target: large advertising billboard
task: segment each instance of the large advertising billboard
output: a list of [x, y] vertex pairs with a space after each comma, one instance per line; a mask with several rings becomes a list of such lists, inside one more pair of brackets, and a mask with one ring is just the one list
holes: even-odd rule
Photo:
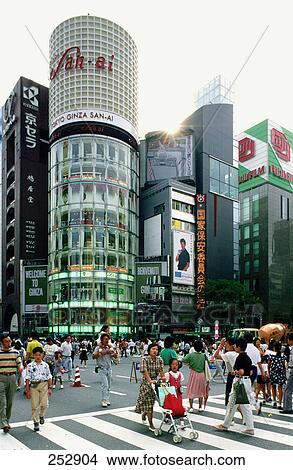
[[33, 313], [47, 313], [47, 265], [36, 265], [32, 266], [24, 266], [23, 271], [23, 281], [24, 303], [24, 311], [26, 314]]
[[136, 301], [141, 302], [145, 301], [150, 297], [153, 292], [152, 285], [154, 284], [158, 284], [159, 276], [163, 275], [162, 274], [162, 262], [143, 262], [139, 263], [136, 263]]
[[192, 135], [185, 135], [177, 136], [165, 133], [161, 133], [146, 139], [147, 141], [147, 181], [153, 181], [183, 177], [193, 177], [192, 145], [193, 142]]
[[266, 120], [244, 132], [238, 137], [239, 153], [239, 192], [244, 191], [266, 183], [270, 183], [288, 191], [293, 192], [293, 133], [269, 120]]
[[173, 279], [174, 283], [190, 285], [194, 285], [194, 233], [190, 232], [181, 231], [173, 230]]
[[161, 218], [161, 214], [157, 215], [144, 220], [144, 256], [148, 258], [149, 257], [154, 257], [161, 256], [162, 247], [161, 244], [161, 224], [162, 226]]

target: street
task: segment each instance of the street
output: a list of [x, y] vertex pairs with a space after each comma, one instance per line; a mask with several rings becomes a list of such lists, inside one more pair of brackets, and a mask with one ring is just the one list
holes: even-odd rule
[[[45, 422], [39, 433], [32, 432], [31, 409], [30, 403], [23, 394], [23, 389], [16, 394], [11, 422], [12, 430], [7, 436], [0, 432], [0, 450], [36, 449], [49, 450], [77, 449], [82, 450], [137, 450], [141, 449], [152, 450], [175, 450], [172, 436], [165, 433], [158, 438], [142, 424], [140, 415], [134, 412], [134, 408], [139, 384], [129, 380], [132, 360], [139, 362], [139, 358], [123, 358], [119, 366], [113, 366], [113, 378], [110, 408], [103, 409], [100, 404], [100, 397], [94, 371], [94, 361], [90, 360], [86, 369], [81, 369], [81, 382], [88, 387], [74, 388], [64, 376], [64, 389], [60, 391], [59, 384], [53, 392]], [[177, 447], [193, 450], [210, 450], [215, 449], [238, 450], [276, 449], [280, 450], [293, 449], [293, 427], [292, 416], [281, 415], [271, 406], [264, 406], [261, 416], [254, 416], [255, 437], [241, 435], [240, 414], [236, 414], [235, 423], [230, 432], [217, 432], [213, 426], [221, 422], [225, 413], [224, 400], [224, 383], [212, 383], [206, 412], [189, 414], [194, 428], [199, 434], [198, 439], [191, 441], [188, 437], [189, 431], [180, 431], [184, 439]], [[155, 425], [158, 425], [161, 414], [156, 403], [155, 408]], [[187, 384], [188, 369], [184, 366], [182, 370]]]

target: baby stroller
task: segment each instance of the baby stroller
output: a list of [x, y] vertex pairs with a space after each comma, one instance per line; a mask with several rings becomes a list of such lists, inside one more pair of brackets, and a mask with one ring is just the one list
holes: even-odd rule
[[173, 435], [173, 442], [177, 444], [182, 442], [183, 438], [179, 433], [179, 429], [185, 430], [190, 428], [189, 437], [192, 440], [196, 440], [199, 436], [198, 432], [194, 430], [185, 408], [184, 409], [181, 402], [177, 396], [176, 391], [174, 386], [169, 386], [165, 383], [159, 381], [155, 386], [157, 400], [160, 406], [162, 414], [162, 419], [159, 427], [154, 432], [154, 436], [161, 436], [163, 432], [163, 426], [167, 426], [169, 428], [165, 431]]

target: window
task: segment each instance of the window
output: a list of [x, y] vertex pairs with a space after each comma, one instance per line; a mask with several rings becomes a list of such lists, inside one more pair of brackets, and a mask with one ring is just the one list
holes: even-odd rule
[[243, 253], [244, 257], [245, 255], [249, 255], [250, 251], [250, 243], [245, 243], [243, 246]]
[[255, 241], [254, 243], [253, 241], [253, 254], [254, 256], [258, 256], [259, 254], [259, 241]]
[[253, 264], [253, 268], [254, 272], [259, 272], [259, 259], [254, 259]]
[[252, 198], [252, 212], [253, 218], [258, 218], [259, 216], [259, 194], [254, 194]]
[[210, 160], [210, 177], [215, 179], [218, 180], [220, 179], [220, 162], [212, 158]]
[[281, 219], [285, 220], [289, 220], [289, 198], [282, 196], [281, 197]]
[[99, 143], [96, 144], [96, 152], [97, 158], [103, 159], [104, 157], [104, 145], [105, 144], [97, 142]]
[[113, 249], [116, 250], [116, 232], [113, 232], [109, 231], [108, 234], [108, 247], [109, 249]]
[[258, 224], [253, 224], [253, 237], [258, 237], [259, 235], [259, 224], [257, 223]]
[[244, 226], [243, 229], [243, 239], [245, 240], [250, 238], [250, 226]]
[[92, 143], [90, 142], [84, 142], [84, 159], [87, 159], [92, 158]]
[[210, 191], [232, 199], [238, 199], [238, 169], [217, 160], [211, 157], [210, 160]]
[[244, 222], [248, 222], [249, 220], [249, 197], [245, 197], [243, 200], [242, 209], [242, 221]]
[[250, 273], [250, 263], [249, 261], [245, 261], [244, 266], [244, 274], [247, 275]]
[[159, 205], [154, 207], [154, 215], [157, 215], [161, 213], [165, 212], [165, 204], [163, 203]]

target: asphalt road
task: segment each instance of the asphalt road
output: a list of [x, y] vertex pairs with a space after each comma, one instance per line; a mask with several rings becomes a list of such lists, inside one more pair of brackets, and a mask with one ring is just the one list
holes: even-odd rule
[[[39, 433], [33, 433], [32, 428], [30, 403], [20, 390], [16, 395], [11, 422], [13, 428], [8, 436], [0, 432], [0, 449], [46, 449], [95, 449], [99, 447], [105, 449], [156, 449], [175, 450], [172, 436], [165, 432], [157, 439], [147, 427], [142, 425], [140, 416], [133, 411], [138, 391], [139, 384], [129, 380], [133, 358], [123, 358], [121, 364], [113, 367], [113, 378], [111, 398], [111, 406], [106, 409], [101, 408], [100, 395], [94, 371], [94, 361], [90, 360], [86, 369], [81, 368], [81, 381], [87, 387], [73, 388], [68, 380], [64, 380], [64, 390], [59, 389], [58, 384], [50, 400], [50, 406], [46, 416], [46, 422]], [[262, 416], [255, 416], [255, 437], [241, 435], [243, 428], [238, 412], [235, 421], [235, 426], [231, 427], [231, 432], [217, 432], [213, 426], [221, 422], [225, 413], [224, 400], [224, 383], [212, 383], [208, 405], [204, 413], [190, 415], [194, 429], [200, 434], [197, 440], [189, 440], [189, 431], [182, 431], [183, 437], [188, 437], [180, 444], [180, 448], [197, 450], [222, 449], [230, 450], [285, 449], [293, 449], [293, 421], [291, 415], [283, 416], [271, 407], [263, 407]], [[161, 415], [159, 408], [155, 406], [155, 422], [158, 426]], [[184, 365], [182, 370], [187, 384], [188, 370]], [[140, 361], [137, 357], [133, 361]]]
[[[94, 412], [102, 410], [100, 394], [94, 371], [95, 363], [91, 358], [87, 364], [87, 368], [80, 368], [81, 383], [88, 386], [80, 389], [72, 387], [68, 379], [67, 374], [64, 374], [64, 390], [60, 390], [59, 383], [51, 396], [49, 409], [47, 413], [47, 417], [52, 417], [85, 413]], [[135, 404], [138, 393], [139, 385], [133, 379], [130, 383], [130, 377], [133, 361], [139, 362], [140, 358], [124, 357], [119, 365], [113, 367], [113, 374], [111, 400], [111, 409], [131, 406]], [[11, 422], [31, 420], [31, 410], [30, 403], [23, 394], [23, 386], [21, 392], [17, 392], [14, 404]], [[211, 389], [211, 395], [215, 395], [223, 393], [224, 389], [224, 384], [220, 383], [213, 383]], [[183, 366], [182, 371], [185, 378], [185, 386], [188, 380], [189, 372], [187, 367]], [[75, 365], [79, 365], [79, 361], [75, 360]], [[138, 380], [141, 373], [137, 372]]]

